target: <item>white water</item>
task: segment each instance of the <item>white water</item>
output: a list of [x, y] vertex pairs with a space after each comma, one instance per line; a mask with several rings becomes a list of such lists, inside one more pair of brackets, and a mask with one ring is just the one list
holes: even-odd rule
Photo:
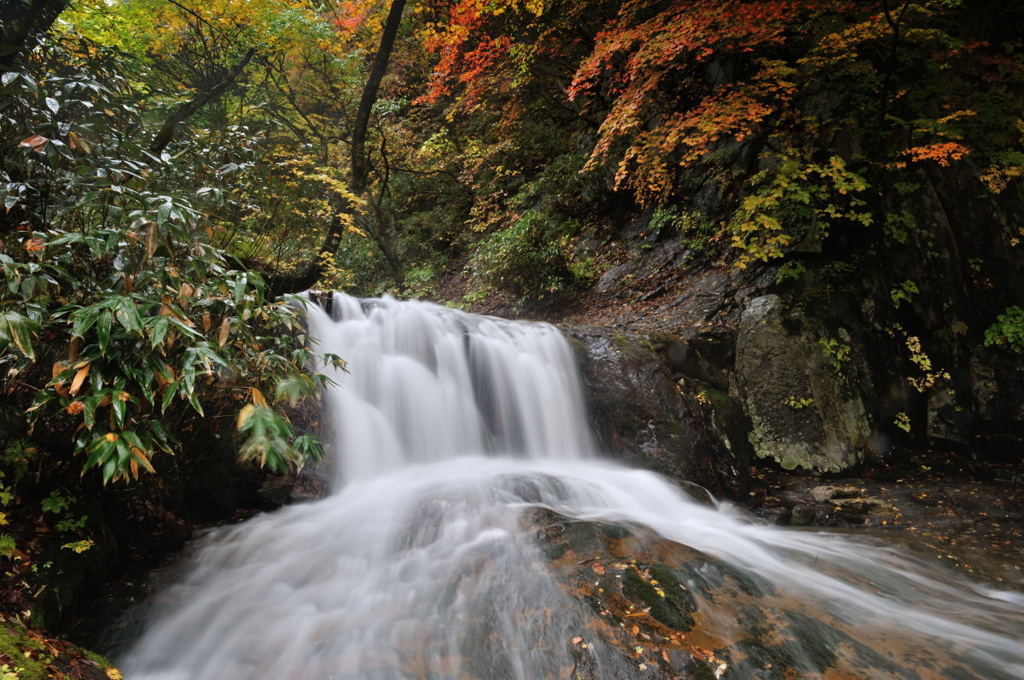
[[[587, 612], [553, 581], [521, 513], [528, 507], [545, 507], [567, 516], [649, 528], [659, 535], [702, 552], [775, 594], [763, 607], [793, 606], [821, 611], [883, 655], [894, 638], [951, 651], [976, 678], [1024, 678], [1024, 597], [963, 584], [931, 571], [895, 550], [838, 535], [788, 531], [756, 524], [730, 508], [701, 505], [655, 474], [613, 466], [593, 456], [569, 347], [554, 328], [466, 315], [431, 305], [384, 300], [366, 304], [340, 295], [335, 301], [337, 322], [311, 307], [310, 323], [324, 350], [344, 357], [351, 373], [332, 376], [339, 384], [326, 404], [337, 433], [336, 493], [321, 501], [283, 509], [207, 535], [185, 579], [163, 595], [142, 639], [120, 663], [128, 680], [397, 679], [403, 678], [525, 680], [569, 677], [574, 665], [571, 640], [585, 630]], [[720, 610], [694, 586], [703, 623], [727, 631], [736, 629], [736, 611]], [[589, 652], [597, 678], [618, 678], [613, 651], [591, 638]], [[730, 668], [724, 677], [756, 677], [741, 663]]]

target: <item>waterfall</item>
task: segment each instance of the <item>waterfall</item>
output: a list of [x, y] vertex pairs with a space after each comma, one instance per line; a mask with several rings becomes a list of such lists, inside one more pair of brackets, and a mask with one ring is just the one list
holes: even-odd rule
[[[698, 502], [653, 473], [614, 466], [594, 454], [569, 346], [554, 327], [475, 316], [425, 303], [354, 299], [339, 295], [333, 301], [333, 317], [311, 307], [308, 320], [322, 352], [341, 355], [349, 371], [336, 373], [324, 406], [334, 426], [335, 491], [324, 500], [288, 507], [205, 535], [180, 582], [160, 595], [141, 640], [119, 662], [128, 680], [429, 679], [540, 680], [546, 678], [826, 678], [1024, 678], [1024, 596], [963, 583], [885, 545], [843, 535], [784, 530], [757, 523], [735, 508]], [[651, 624], [645, 628], [613, 622], [609, 592], [628, 578], [642, 579], [656, 599], [687, 596], [695, 623], [687, 635], [672, 636], [642, 608], [625, 615]], [[651, 567], [615, 555], [600, 563], [546, 546], [540, 534], [589, 530], [621, 552], [629, 541], [601, 536], [633, 536]], [[613, 636], [636, 636], [636, 648], [616, 646]], [[587, 576], [568, 585], [557, 573]]]
[[309, 316], [310, 333], [322, 341], [322, 350], [343, 357], [351, 371], [329, 373], [339, 387], [327, 394], [327, 408], [337, 433], [339, 483], [360, 480], [391, 472], [413, 463], [429, 463], [475, 454], [502, 455], [539, 459], [579, 459], [593, 455], [570, 349], [557, 330], [548, 324], [527, 324], [471, 315], [419, 301], [401, 302], [388, 298], [368, 302], [338, 295], [332, 305], [337, 321], [315, 309]]

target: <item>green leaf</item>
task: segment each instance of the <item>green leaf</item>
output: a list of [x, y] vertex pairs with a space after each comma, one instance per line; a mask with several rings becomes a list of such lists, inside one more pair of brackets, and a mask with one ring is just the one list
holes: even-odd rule
[[136, 432], [129, 430], [121, 432], [121, 437], [127, 441], [132, 446], [145, 452], [149, 448], [142, 440]]
[[48, 390], [46, 391], [40, 391], [35, 394], [32, 405], [25, 411], [29, 413], [37, 411], [48, 403], [56, 398], [55, 393]]
[[79, 308], [71, 314], [70, 318], [73, 324], [72, 333], [73, 336], [83, 338], [88, 331], [96, 322], [101, 311], [107, 307], [107, 301], [92, 306]]
[[91, 429], [95, 424], [95, 414], [100, 402], [108, 391], [99, 394], [95, 394], [83, 400], [84, 405], [83, 416], [83, 422], [87, 429]]
[[10, 311], [3, 314], [0, 318], [5, 322], [8, 329], [8, 335], [21, 352], [31, 360], [35, 359], [34, 349], [32, 343], [32, 330], [38, 325], [30, 319], [17, 312]]
[[112, 313], [108, 310], [101, 311], [96, 319], [96, 325], [97, 339], [101, 354], [105, 354], [109, 343], [112, 321]]
[[197, 398], [194, 392], [188, 392], [188, 401], [199, 415], [205, 417], [205, 414], [200, 403]]
[[33, 276], [29, 276], [24, 279], [21, 286], [21, 295], [24, 300], [33, 300], [40, 288], [39, 284], [40, 278]]
[[294, 448], [302, 457], [305, 461], [315, 462], [323, 459], [325, 454], [319, 439], [314, 435], [307, 433], [296, 438], [293, 444]]
[[199, 338], [203, 337], [202, 334], [173, 316], [167, 316], [168, 322], [169, 323], [179, 329], [180, 331], [193, 338]]
[[122, 470], [126, 469], [132, 457], [130, 447], [123, 437], [119, 437], [115, 444], [116, 444], [118, 467]]
[[117, 474], [118, 470], [118, 463], [115, 458], [111, 457], [105, 464], [103, 468], [103, 482], [105, 484], [112, 480]]
[[128, 330], [141, 334], [142, 332], [142, 320], [137, 308], [135, 301], [129, 297], [122, 297], [117, 303], [115, 307], [115, 314], [120, 324]]
[[86, 450], [88, 457], [82, 468], [86, 470], [94, 466], [105, 463], [115, 450], [115, 442], [110, 440], [105, 434], [93, 439], [88, 446]]
[[162, 344], [167, 336], [167, 332], [170, 327], [170, 323], [167, 316], [154, 316], [150, 326], [152, 335], [150, 337], [150, 346], [155, 349]]
[[236, 305], [240, 303], [244, 295], [247, 279], [247, 278], [244, 274], [240, 274], [236, 280], [234, 286], [234, 300]]
[[161, 414], [165, 413], [168, 408], [173, 401], [178, 389], [178, 382], [171, 382], [166, 386], [161, 406]]
[[112, 398], [111, 404], [114, 416], [115, 423], [120, 427], [124, 427], [127, 408], [127, 402], [120, 400], [120, 394], [114, 394]]
[[22, 73], [22, 80], [25, 85], [30, 91], [34, 95], [38, 96], [39, 92], [38, 85], [36, 81], [30, 76], [28, 74]]
[[161, 422], [157, 420], [153, 420], [149, 422], [149, 428], [154, 438], [154, 443], [162, 450], [173, 455], [174, 452], [172, 446], [177, 442], [171, 434]]
[[293, 406], [303, 399], [319, 396], [319, 392], [315, 384], [311, 378], [305, 375], [299, 374], [295, 374], [284, 378], [279, 381], [275, 390], [275, 401], [284, 401]]
[[160, 205], [157, 211], [156, 224], [161, 225], [166, 223], [171, 213], [172, 205], [169, 201]]

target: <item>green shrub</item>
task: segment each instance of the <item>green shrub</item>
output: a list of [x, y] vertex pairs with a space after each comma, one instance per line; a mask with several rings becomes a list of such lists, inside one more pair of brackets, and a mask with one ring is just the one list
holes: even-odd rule
[[[303, 397], [317, 397], [322, 378], [304, 378], [312, 353], [296, 303], [270, 299], [262, 276], [239, 268], [236, 261], [209, 241], [213, 226], [184, 167], [197, 161], [188, 155], [152, 157], [145, 150], [151, 135], [115, 55], [98, 60], [94, 46], [53, 44], [54, 54], [40, 55], [23, 70], [4, 73], [0, 89], [0, 118], [5, 122], [0, 157], [0, 199], [7, 211], [0, 218], [0, 388], [24, 432], [45, 432], [50, 441], [64, 440], [84, 469], [99, 468], [104, 481], [138, 477], [158, 452], [173, 453], [178, 446], [172, 431], [199, 431], [203, 417], [230, 414], [249, 402], [267, 407], [263, 395], [300, 376], [306, 380]], [[274, 407], [264, 417], [281, 436], [257, 460], [279, 470], [320, 451], [317, 445], [295, 439], [282, 408]]]
[[572, 219], [554, 220], [537, 211], [527, 211], [509, 227], [496, 233], [480, 245], [473, 256], [472, 265], [475, 276], [486, 285], [522, 296], [542, 297], [544, 294], [561, 290], [573, 284], [576, 278], [572, 272], [571, 237], [577, 233], [580, 227], [578, 222]]
[[999, 315], [996, 322], [985, 331], [984, 346], [996, 346], [1024, 354], [1024, 310], [1016, 306], [1006, 308], [1003, 314]]

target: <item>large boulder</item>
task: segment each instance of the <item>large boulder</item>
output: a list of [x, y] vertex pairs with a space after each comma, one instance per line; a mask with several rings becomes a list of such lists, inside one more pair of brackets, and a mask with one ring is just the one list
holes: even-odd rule
[[857, 373], [858, 353], [849, 334], [840, 328], [834, 339], [815, 330], [799, 310], [787, 308], [778, 295], [766, 295], [750, 299], [742, 314], [737, 334], [733, 394], [741, 400], [752, 424], [750, 439], [757, 456], [773, 460], [786, 469], [822, 473], [841, 472], [861, 463], [873, 444], [872, 430], [861, 395], [852, 386], [848, 375]]

